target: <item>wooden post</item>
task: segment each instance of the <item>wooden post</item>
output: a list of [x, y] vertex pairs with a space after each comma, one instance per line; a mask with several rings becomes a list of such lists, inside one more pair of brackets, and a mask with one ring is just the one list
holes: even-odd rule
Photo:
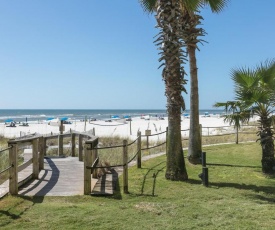
[[[93, 149], [92, 152], [92, 165], [98, 156], [98, 152], [97, 149]], [[97, 178], [97, 172], [98, 171], [94, 170], [93, 169], [92, 178]]]
[[16, 143], [10, 145], [8, 146], [12, 146], [11, 150], [10, 148], [9, 151], [9, 163], [12, 167], [9, 170], [9, 175], [10, 173], [9, 180], [9, 193], [12, 195], [17, 195], [18, 193], [18, 163], [17, 152], [17, 148], [18, 148]]
[[137, 136], [138, 136], [137, 143], [137, 168], [141, 168], [141, 133], [142, 132], [138, 131]]
[[79, 143], [78, 146], [78, 151], [79, 161], [83, 161], [83, 142], [82, 144], [83, 140], [83, 136], [80, 134], [79, 133], [78, 140], [79, 138], [78, 143]]
[[75, 133], [71, 133], [71, 147], [72, 157], [75, 157]]
[[59, 130], [61, 135], [62, 133], [63, 135], [64, 128], [64, 124], [63, 126], [64, 122], [62, 119], [60, 122]]
[[38, 179], [39, 173], [39, 164], [38, 149], [38, 138], [32, 140], [32, 146], [33, 162], [33, 179]]
[[149, 147], [149, 137], [151, 134], [151, 130], [145, 130], [145, 134], [147, 139], [147, 143], [146, 144], [148, 153], [150, 154]]
[[95, 140], [90, 141], [86, 141], [84, 149], [84, 195], [90, 195], [91, 193], [91, 169], [90, 169], [85, 168], [88, 166], [92, 166], [92, 155], [91, 153], [96, 146], [97, 146], [98, 142], [98, 138], [93, 139]]
[[44, 154], [44, 158], [47, 154], [47, 143], [46, 145], [47, 141], [47, 138], [43, 137], [43, 142]]
[[84, 132], [86, 132], [86, 128], [87, 116], [85, 116], [85, 121], [84, 128]]
[[92, 131], [94, 137], [95, 135], [95, 127], [93, 127], [93, 133]]
[[91, 193], [91, 169], [87, 169], [86, 166], [91, 166], [92, 164], [91, 146], [91, 144], [85, 144], [84, 149], [84, 195], [90, 195]]
[[42, 136], [43, 137], [39, 137], [39, 170], [45, 169], [44, 168], [44, 159], [45, 151], [46, 151], [44, 143], [45, 143], [44, 141], [44, 137]]
[[58, 135], [58, 156], [62, 156], [63, 154], [63, 136], [62, 135]]
[[132, 135], [132, 130], [131, 121], [132, 119], [130, 117], [130, 135]]
[[124, 193], [129, 193], [128, 190], [128, 142], [127, 140], [123, 140], [123, 187]]

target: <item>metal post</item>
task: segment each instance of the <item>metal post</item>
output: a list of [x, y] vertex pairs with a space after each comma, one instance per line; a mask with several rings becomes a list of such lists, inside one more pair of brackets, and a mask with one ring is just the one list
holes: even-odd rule
[[202, 172], [203, 173], [199, 174], [199, 176], [201, 179], [204, 186], [208, 187], [209, 182], [208, 179], [208, 168], [206, 166], [206, 152], [202, 152], [202, 157], [201, 155], [202, 161]]
[[236, 144], [238, 144], [238, 134], [240, 133], [238, 131], [239, 129], [237, 125], [236, 130]]
[[141, 168], [141, 133], [142, 132], [138, 131], [137, 136], [138, 136], [137, 143], [137, 168]]
[[202, 167], [206, 167], [206, 152], [202, 152], [202, 156], [201, 154], [202, 160]]
[[129, 193], [128, 188], [128, 144], [127, 140], [123, 140], [123, 187], [124, 193]]

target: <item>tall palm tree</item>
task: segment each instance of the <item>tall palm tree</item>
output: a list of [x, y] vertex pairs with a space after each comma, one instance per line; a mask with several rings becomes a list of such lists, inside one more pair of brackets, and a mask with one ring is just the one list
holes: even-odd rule
[[[179, 22], [181, 38], [184, 42], [184, 44], [187, 48], [187, 52], [189, 56], [190, 72], [190, 83], [191, 87], [190, 92], [190, 129], [189, 140], [188, 159], [190, 162], [195, 164], [200, 162], [201, 152], [202, 152], [200, 131], [199, 122], [199, 105], [198, 82], [197, 66], [196, 57], [196, 49], [198, 49], [198, 43], [203, 41], [198, 38], [205, 35], [205, 31], [201, 28], [197, 28], [201, 23], [202, 17], [198, 14], [197, 9], [206, 5], [209, 5], [212, 11], [217, 13], [221, 11], [225, 6], [228, 0], [177, 0], [180, 4], [180, 13], [179, 18], [176, 18]], [[147, 11], [151, 13], [156, 11], [158, 2], [157, 0], [139, 0], [143, 8]]]
[[257, 135], [259, 136], [259, 140], [262, 147], [262, 172], [270, 174], [275, 172], [274, 144], [273, 137], [273, 131], [272, 124], [274, 119], [273, 112], [274, 114], [275, 96], [275, 61], [273, 60], [261, 64], [257, 67], [253, 69], [246, 68], [248, 69], [243, 68], [237, 69], [232, 71], [231, 77], [234, 82], [235, 90], [235, 99], [241, 104], [240, 111], [248, 112], [259, 117], [258, 124], [259, 124], [258, 129]]
[[[198, 72], [196, 56], [196, 50], [200, 48], [198, 48], [198, 43], [204, 42], [200, 38], [206, 34], [203, 28], [199, 28], [200, 23], [204, 19], [197, 13], [199, 13], [196, 8], [189, 7], [188, 1], [182, 8], [183, 13], [182, 16], [182, 21], [181, 23], [185, 31], [183, 39], [186, 46], [189, 58], [190, 72], [190, 127], [189, 138], [188, 155], [187, 157], [190, 163], [197, 164], [201, 162], [201, 156], [202, 148], [200, 131], [199, 112], [199, 100], [198, 77]], [[228, 0], [202, 0], [198, 1], [196, 7], [204, 7], [205, 5], [209, 5], [213, 13], [219, 13], [227, 4]]]
[[159, 48], [161, 56], [159, 60], [163, 68], [162, 77], [165, 83], [165, 94], [167, 98], [168, 125], [167, 142], [167, 163], [165, 178], [172, 180], [187, 180], [188, 176], [185, 165], [181, 139], [181, 110], [185, 110], [185, 104], [182, 96], [182, 92], [186, 92], [184, 85], [186, 84], [186, 80], [184, 78], [185, 72], [182, 65], [185, 61], [185, 55], [182, 49], [183, 45], [182, 36], [182, 31], [179, 24], [179, 19], [181, 15], [181, 10], [179, 0], [157, 0], [153, 1], [147, 0], [141, 1], [142, 6], [150, 11], [155, 11], [156, 13], [157, 26], [160, 31], [155, 42]]

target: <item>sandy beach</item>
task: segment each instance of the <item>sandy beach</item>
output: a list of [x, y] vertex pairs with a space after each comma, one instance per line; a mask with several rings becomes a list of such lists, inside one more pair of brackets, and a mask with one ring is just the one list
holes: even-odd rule
[[[89, 131], [94, 129], [96, 136], [102, 137], [103, 136], [111, 136], [130, 137], [130, 139], [135, 139], [139, 130], [143, 136], [145, 134], [145, 130], [151, 130], [151, 134], [161, 133], [166, 130], [168, 123], [167, 117], [164, 117], [164, 120], [159, 119], [152, 117], [148, 120], [139, 118], [141, 117], [137, 117], [133, 118], [131, 122], [122, 119], [117, 121], [107, 122], [103, 120], [99, 120], [87, 122], [81, 121], [71, 121], [71, 124], [64, 124], [65, 128], [64, 133], [72, 131], [82, 132]], [[44, 121], [36, 122], [33, 121], [26, 126], [22, 126], [22, 124], [16, 124], [16, 127], [7, 127], [7, 124], [0, 124], [0, 134], [8, 138], [13, 138], [35, 133], [42, 134], [42, 135], [49, 134], [59, 134], [59, 126], [49, 125], [49, 122]], [[200, 116], [200, 123], [203, 128], [202, 130], [203, 134], [215, 134], [222, 130], [233, 129], [225, 126], [229, 126], [229, 124], [224, 122], [223, 118], [216, 116], [212, 116], [208, 117]], [[181, 127], [183, 136], [189, 136], [189, 118], [182, 117]]]

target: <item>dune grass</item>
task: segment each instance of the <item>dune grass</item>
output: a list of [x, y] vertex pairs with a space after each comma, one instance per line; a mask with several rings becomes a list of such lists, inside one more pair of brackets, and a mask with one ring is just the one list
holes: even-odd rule
[[8, 196], [0, 200], [0, 229], [7, 229], [273, 229], [275, 224], [275, 214], [274, 210], [275, 198], [275, 179], [271, 176], [267, 177], [261, 173], [261, 147], [256, 142], [247, 144], [213, 146], [202, 149], [207, 152], [207, 165], [209, 169], [209, 187], [202, 186], [198, 175], [201, 171], [201, 165], [191, 165], [186, 161], [189, 178], [186, 182], [167, 181], [164, 177], [165, 171], [165, 155], [142, 163], [142, 170], [132, 166], [129, 170], [129, 194], [122, 194], [122, 177], [119, 181], [119, 189], [114, 196], [106, 197], [79, 196], [67, 197], [24, 197]]

